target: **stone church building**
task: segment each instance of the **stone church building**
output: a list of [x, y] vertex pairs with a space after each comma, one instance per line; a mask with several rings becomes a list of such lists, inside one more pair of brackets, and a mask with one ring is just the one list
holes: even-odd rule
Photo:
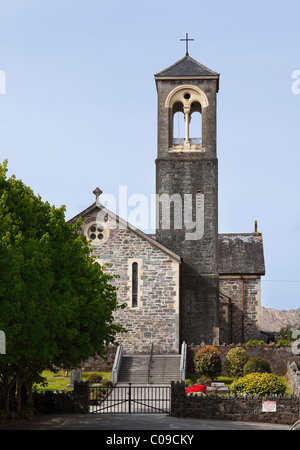
[[[147, 235], [102, 206], [99, 187], [95, 190], [96, 202], [68, 222], [71, 223], [81, 217], [83, 221], [82, 231], [90, 241], [97, 262], [113, 275], [120, 276], [114, 282], [117, 286], [118, 301], [128, 305], [115, 313], [116, 321], [124, 325], [128, 332], [117, 337], [126, 353], [148, 353], [153, 342], [155, 353], [178, 353], [182, 342], [198, 345], [204, 342], [208, 344], [241, 343], [251, 339], [260, 339], [261, 323], [261, 277], [265, 273], [262, 235], [258, 233], [256, 222], [252, 233], [234, 234], [218, 234], [218, 169], [216, 131], [217, 113], [217, 94], [219, 90], [219, 75], [187, 55], [167, 69], [155, 75], [158, 111], [158, 141], [156, 165], [156, 211], [157, 229], [155, 235]], [[180, 136], [176, 130], [177, 121], [182, 118], [184, 132]]]

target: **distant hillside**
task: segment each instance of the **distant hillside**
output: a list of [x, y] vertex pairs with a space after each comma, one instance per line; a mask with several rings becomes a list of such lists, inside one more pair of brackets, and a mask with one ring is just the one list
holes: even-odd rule
[[295, 310], [278, 310], [270, 308], [261, 307], [262, 310], [261, 325], [263, 331], [268, 331], [277, 332], [283, 327], [290, 325], [295, 330], [300, 324], [300, 308]]

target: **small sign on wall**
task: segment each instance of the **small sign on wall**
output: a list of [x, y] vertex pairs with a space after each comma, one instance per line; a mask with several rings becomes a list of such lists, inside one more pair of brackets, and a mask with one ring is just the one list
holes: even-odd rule
[[276, 412], [276, 402], [274, 401], [266, 401], [262, 402], [262, 412]]

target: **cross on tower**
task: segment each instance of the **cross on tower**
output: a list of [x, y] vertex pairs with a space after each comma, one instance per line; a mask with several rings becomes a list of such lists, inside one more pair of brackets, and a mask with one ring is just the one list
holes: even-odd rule
[[189, 39], [188, 37], [188, 33], [186, 33], [186, 37], [185, 39], [181, 39], [181, 41], [186, 41], [186, 56], [189, 56], [188, 49], [188, 42], [190, 41], [194, 41], [194, 39]]

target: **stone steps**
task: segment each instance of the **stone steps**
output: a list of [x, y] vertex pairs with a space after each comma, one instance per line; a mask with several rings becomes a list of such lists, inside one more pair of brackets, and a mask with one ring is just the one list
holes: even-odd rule
[[148, 380], [148, 372], [150, 355], [123, 355], [121, 367], [118, 379], [118, 383], [147, 384], [158, 384], [169, 384], [173, 381], [179, 381], [180, 377], [180, 355], [153, 355], [150, 371], [150, 377]]
[[132, 382], [130, 383], [148, 384], [148, 375], [149, 355], [123, 355], [122, 360], [121, 367], [118, 379], [118, 383], [127, 383]]
[[150, 383], [153, 384], [165, 384], [165, 383], [169, 384], [173, 381], [180, 381], [180, 355], [154, 355], [153, 358], [150, 373]]

